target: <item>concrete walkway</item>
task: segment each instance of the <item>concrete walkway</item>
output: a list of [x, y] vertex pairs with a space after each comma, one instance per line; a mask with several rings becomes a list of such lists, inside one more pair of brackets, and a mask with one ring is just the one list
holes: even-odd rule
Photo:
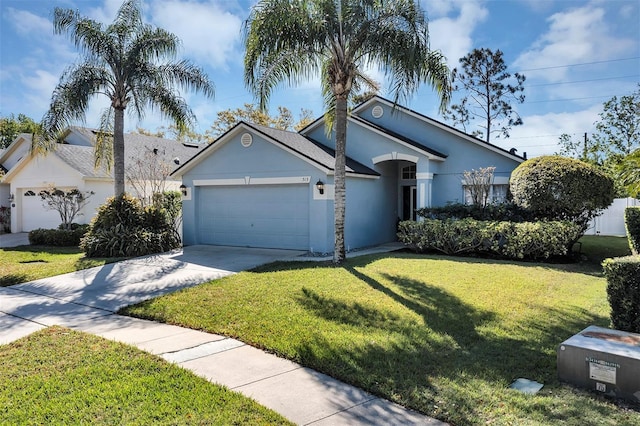
[[[443, 423], [397, 405], [310, 369], [259, 350], [233, 339], [194, 330], [114, 314], [121, 307], [277, 260], [299, 259], [303, 253], [294, 251], [205, 246], [192, 246], [174, 252], [135, 259], [4, 288], [0, 288], [0, 344], [8, 343], [47, 326], [60, 325], [130, 344], [182, 366], [198, 375], [242, 393], [283, 415], [297, 424], [358, 425], [428, 424], [439, 425]], [[372, 251], [361, 251], [350, 255], [361, 255]], [[398, 248], [392, 245], [384, 249]]]

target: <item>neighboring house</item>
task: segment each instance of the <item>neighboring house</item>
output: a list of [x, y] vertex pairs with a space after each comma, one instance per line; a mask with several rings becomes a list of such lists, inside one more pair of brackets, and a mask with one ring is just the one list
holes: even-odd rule
[[[94, 157], [95, 130], [71, 126], [63, 137], [64, 142], [57, 145], [56, 149], [45, 155], [34, 155], [30, 153], [31, 134], [20, 134], [8, 148], [0, 154], [0, 165], [5, 171], [4, 176], [0, 177], [0, 206], [11, 206], [11, 232], [26, 232], [38, 228], [56, 228], [61, 222], [58, 211], [46, 210], [38, 192], [53, 186], [65, 190], [78, 189], [83, 192], [93, 192], [88, 204], [74, 221], [78, 223], [88, 223], [95, 214], [99, 206], [114, 193], [113, 170], [109, 171], [104, 167], [96, 168]], [[200, 151], [201, 147], [184, 145], [176, 141], [132, 133], [125, 134], [125, 168], [128, 172], [135, 164], [137, 159], [150, 155], [155, 156], [170, 167], [169, 173]], [[177, 190], [181, 183], [173, 178], [168, 178], [166, 190]], [[133, 194], [131, 185], [127, 182], [126, 191]]]
[[[298, 133], [241, 122], [172, 173], [188, 187], [183, 202], [183, 236], [185, 245], [205, 244], [294, 249], [323, 253], [333, 252], [334, 243], [334, 208], [333, 203], [334, 141], [326, 135], [324, 119], [319, 119]], [[393, 102], [376, 96], [353, 110], [348, 120], [345, 239], [348, 250], [375, 245], [396, 240], [396, 229], [398, 220], [415, 219], [415, 208], [444, 205], [449, 202], [464, 202], [465, 192], [461, 174], [466, 170], [495, 166], [494, 194], [500, 194], [512, 171], [525, 159], [409, 109], [399, 106], [393, 109]]]

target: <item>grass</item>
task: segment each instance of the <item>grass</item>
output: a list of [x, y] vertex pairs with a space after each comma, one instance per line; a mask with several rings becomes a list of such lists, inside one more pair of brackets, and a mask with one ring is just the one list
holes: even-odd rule
[[[231, 336], [341, 379], [406, 406], [454, 424], [501, 424], [640, 425], [640, 413], [613, 403], [594, 393], [580, 391], [559, 383], [556, 377], [556, 349], [558, 344], [590, 324], [609, 326], [605, 279], [597, 272], [602, 256], [627, 254], [617, 238], [592, 237], [584, 239], [582, 250], [588, 260], [579, 264], [543, 264], [398, 253], [366, 256], [348, 260], [341, 268], [325, 263], [278, 263], [225, 278], [127, 308], [123, 313]], [[545, 384], [539, 395], [529, 396], [508, 389], [509, 384], [522, 376]]]
[[218, 425], [247, 424], [263, 425], [272, 424], [290, 424], [286, 419], [250, 399], [220, 386], [215, 385], [157, 357], [126, 345], [59, 327], [51, 327], [9, 344], [0, 346], [0, 424], [137, 424], [141, 425], [156, 424], [178, 425], [189, 424], [214, 424]]
[[27, 246], [18, 246], [20, 247], [0, 249], [0, 283], [0, 287], [4, 287], [39, 279], [102, 265], [122, 260], [124, 258], [86, 258], [81, 250], [76, 247]]

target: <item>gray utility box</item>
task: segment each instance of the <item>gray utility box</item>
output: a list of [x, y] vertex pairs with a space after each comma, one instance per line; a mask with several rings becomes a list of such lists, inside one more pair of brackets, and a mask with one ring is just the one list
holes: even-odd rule
[[594, 326], [589, 326], [581, 332], [571, 337], [559, 345], [557, 353], [557, 364], [559, 380], [584, 388], [597, 391], [612, 397], [623, 399], [636, 403], [640, 403], [640, 334], [631, 333]]

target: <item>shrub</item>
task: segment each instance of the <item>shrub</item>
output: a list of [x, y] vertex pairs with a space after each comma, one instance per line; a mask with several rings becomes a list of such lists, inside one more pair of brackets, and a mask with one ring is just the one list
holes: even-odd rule
[[10, 232], [11, 226], [11, 208], [9, 207], [4, 206], [0, 206], [0, 233], [6, 233]]
[[424, 218], [435, 219], [459, 219], [470, 218], [478, 220], [510, 221], [517, 222], [531, 221], [535, 219], [534, 215], [527, 210], [511, 202], [507, 202], [496, 204], [488, 204], [483, 208], [476, 205], [470, 205], [459, 203], [452, 203], [445, 206], [439, 207], [421, 208], [416, 211], [417, 215]]
[[627, 207], [625, 210], [625, 226], [630, 247], [632, 253], [636, 255], [640, 254], [640, 207]]
[[547, 259], [554, 256], [562, 256], [567, 255], [569, 244], [579, 232], [579, 227], [571, 222], [524, 222], [520, 223], [501, 221], [477, 221], [473, 219], [468, 218], [460, 220], [447, 219], [445, 220], [429, 219], [419, 222], [408, 221], [400, 222], [398, 236], [400, 240], [418, 252], [431, 251], [439, 251], [448, 255], [463, 254], [480, 254], [496, 256], [513, 259]]
[[521, 207], [532, 211], [537, 217], [552, 220], [568, 220], [573, 221], [581, 227], [581, 235], [588, 227], [589, 221], [612, 203], [615, 195], [613, 179], [608, 176], [596, 167], [578, 160], [557, 156], [542, 156], [524, 162], [513, 171], [510, 182], [510, 190], [512, 194], [514, 203]]
[[30, 244], [35, 245], [62, 246], [79, 246], [82, 238], [89, 229], [89, 225], [80, 225], [75, 223], [71, 225], [71, 229], [63, 229], [62, 226], [57, 229], [43, 229], [41, 228], [30, 231], [28, 235]]
[[80, 245], [87, 257], [122, 257], [139, 256], [167, 251], [179, 247], [181, 242], [179, 236], [173, 229], [169, 216], [164, 209], [153, 206], [143, 209], [140, 203], [137, 199], [125, 194], [116, 198], [111, 198], [99, 208], [96, 216], [92, 221], [90, 229], [82, 240]]
[[613, 327], [617, 329], [636, 333], [640, 333], [640, 256], [629, 256], [623, 257], [607, 259], [603, 262], [603, 267], [607, 282], [607, 290], [608, 300], [611, 307], [611, 319]]

